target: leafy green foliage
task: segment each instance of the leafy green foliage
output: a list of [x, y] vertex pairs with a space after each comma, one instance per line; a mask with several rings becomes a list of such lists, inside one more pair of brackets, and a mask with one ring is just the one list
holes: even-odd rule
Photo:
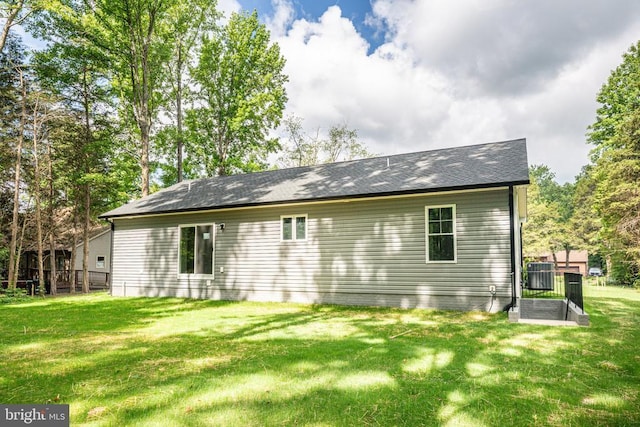
[[8, 289], [0, 288], [0, 304], [9, 304], [22, 302], [30, 300], [31, 298], [25, 289], [17, 288]]
[[96, 2], [95, 12], [90, 26], [92, 41], [102, 48], [108, 55], [114, 76], [112, 83], [117, 92], [120, 102], [120, 113], [132, 130], [130, 142], [135, 141], [140, 168], [140, 178], [141, 192], [143, 196], [148, 195], [151, 174], [149, 157], [152, 131], [162, 100], [163, 65], [168, 61], [171, 54], [169, 45], [165, 43], [162, 30], [170, 31], [165, 25], [171, 3], [169, 0], [141, 0], [132, 2], [125, 0], [101, 0]]
[[590, 140], [596, 147], [593, 153], [594, 166], [593, 175], [596, 184], [593, 204], [603, 226], [601, 234], [603, 248], [611, 261], [617, 263], [610, 270], [616, 274], [614, 278], [624, 284], [640, 283], [640, 102], [640, 41], [624, 53], [622, 63], [614, 70], [606, 83], [598, 94], [598, 101], [601, 105], [598, 110], [596, 122], [591, 126]]
[[[0, 54], [0, 114], [2, 118], [0, 122], [0, 248], [9, 246], [8, 241], [11, 233], [7, 230], [12, 219], [13, 203], [13, 184], [15, 170], [16, 140], [19, 134], [20, 124], [20, 84], [18, 67], [25, 62], [26, 54], [20, 39], [10, 33], [5, 48]], [[5, 263], [0, 262], [0, 270], [6, 267]]]
[[283, 121], [283, 128], [288, 140], [284, 145], [282, 154], [278, 160], [281, 167], [293, 167], [306, 166], [365, 158], [373, 156], [362, 143], [358, 141], [357, 130], [348, 128], [346, 124], [330, 126], [327, 139], [322, 137], [319, 128], [313, 136], [303, 129], [303, 119], [292, 114]]
[[597, 100], [600, 106], [597, 110], [596, 122], [590, 126], [589, 141], [596, 146], [595, 156], [608, 147], [620, 147], [619, 140], [615, 137], [618, 133], [620, 124], [630, 115], [634, 114], [640, 107], [640, 41], [630, 47], [628, 51], [624, 54], [622, 63], [612, 72], [607, 81], [602, 87], [597, 96]]
[[574, 184], [568, 183], [561, 185], [555, 181], [555, 175], [547, 166], [541, 165], [530, 166], [530, 178], [531, 184], [528, 190], [528, 218], [523, 228], [524, 251], [525, 255], [533, 257], [549, 253], [553, 254], [559, 251], [569, 252], [574, 249], [583, 248], [587, 246], [585, 235], [575, 233], [575, 228], [578, 224], [574, 218], [576, 209]]
[[12, 179], [13, 166], [15, 155], [15, 140], [19, 133], [20, 109], [20, 85], [19, 68], [25, 64], [26, 58], [25, 47], [18, 36], [9, 35], [5, 48], [0, 54], [0, 113], [2, 117], [0, 121], [0, 183], [4, 184]]
[[287, 99], [284, 85], [288, 78], [283, 72], [285, 61], [277, 44], [270, 43], [270, 35], [265, 26], [259, 22], [256, 11], [252, 15], [234, 13], [226, 26], [214, 35], [204, 35], [198, 64], [192, 73], [199, 87], [196, 105], [202, 105], [188, 111], [186, 119], [190, 135], [186, 149], [194, 164], [202, 165], [198, 175], [212, 176], [254, 171], [266, 168], [267, 156], [280, 148], [278, 140], [269, 137], [268, 132], [278, 126]]
[[541, 255], [550, 252], [555, 252], [556, 248], [557, 237], [561, 231], [558, 225], [560, 221], [559, 208], [555, 203], [545, 201], [540, 194], [540, 187], [534, 177], [531, 177], [531, 183], [528, 189], [528, 214], [527, 221], [523, 226], [523, 247], [524, 255], [530, 257]]
[[324, 149], [328, 156], [326, 162], [335, 162], [341, 160], [347, 161], [364, 158], [373, 156], [358, 140], [357, 130], [347, 128], [346, 124], [332, 126], [329, 130], [329, 138], [324, 145]]
[[568, 221], [572, 216], [574, 209], [573, 197], [574, 195], [574, 184], [570, 183], [566, 183], [561, 185], [556, 182], [554, 173], [545, 165], [532, 165], [530, 169], [531, 180], [535, 180], [539, 188], [539, 196], [540, 200], [554, 205], [558, 212], [562, 221]]
[[9, 249], [4, 245], [6, 244], [4, 236], [0, 232], [0, 242], [2, 242], [2, 246], [0, 246], [0, 279], [6, 279], [5, 275], [8, 268], [8, 263], [10, 258], [9, 255]]
[[217, 20], [220, 14], [215, 10], [216, 2], [208, 0], [185, 0], [174, 2], [168, 11], [168, 15], [162, 33], [166, 45], [170, 47], [170, 57], [164, 64], [164, 71], [162, 88], [163, 100], [162, 113], [170, 119], [171, 123], [166, 125], [159, 129], [155, 136], [154, 153], [158, 159], [157, 167], [162, 173], [161, 179], [165, 186], [173, 184], [182, 180], [184, 176], [193, 177], [193, 172], [188, 163], [185, 172], [184, 157], [184, 148], [186, 136], [184, 127], [185, 105], [194, 99], [194, 84], [190, 71], [192, 64], [196, 62], [201, 40], [203, 35], [214, 32], [217, 28]]
[[594, 169], [593, 165], [589, 165], [584, 167], [580, 175], [576, 177], [575, 189], [573, 201], [574, 209], [574, 213], [570, 223], [570, 232], [581, 237], [584, 249], [587, 249], [589, 254], [589, 265], [607, 269], [601, 257], [602, 249], [602, 242], [600, 232], [602, 228], [601, 221], [595, 208], [596, 191], [597, 183], [593, 175]]

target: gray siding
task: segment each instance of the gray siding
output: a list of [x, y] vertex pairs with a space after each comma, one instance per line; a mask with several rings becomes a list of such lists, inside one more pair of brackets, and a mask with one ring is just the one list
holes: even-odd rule
[[[113, 295], [179, 296], [201, 298], [377, 305], [491, 310], [500, 310], [511, 299], [508, 191], [496, 190], [368, 200], [362, 200], [157, 216], [115, 220], [112, 289]], [[225, 223], [225, 230], [217, 229], [215, 240], [214, 279], [183, 278], [178, 275], [178, 225], [210, 222]], [[427, 263], [425, 244], [425, 206], [456, 204], [457, 263]], [[280, 242], [280, 216], [308, 214], [307, 241]], [[496, 298], [491, 305], [490, 285], [496, 286]]]
[[[88, 271], [106, 272], [110, 271], [111, 236], [111, 231], [107, 231], [93, 238], [89, 239], [89, 250], [88, 263], [89, 261]], [[83, 245], [82, 243], [76, 246], [75, 266], [76, 269], [82, 269], [83, 261]], [[97, 268], [97, 256], [105, 256], [105, 268]]]

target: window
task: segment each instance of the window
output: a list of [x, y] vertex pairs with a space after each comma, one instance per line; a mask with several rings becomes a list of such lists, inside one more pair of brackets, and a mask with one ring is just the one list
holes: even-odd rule
[[455, 220], [456, 218], [455, 205], [442, 206], [426, 207], [426, 241], [427, 262], [456, 262], [456, 229]]
[[198, 225], [180, 226], [179, 255], [179, 274], [212, 275], [213, 271], [214, 230], [214, 224], [208, 224], [204, 225]]
[[281, 241], [306, 240], [307, 232], [307, 215], [292, 215], [288, 216], [281, 216]]
[[105, 259], [106, 259], [105, 256], [101, 256], [99, 254], [96, 258], [96, 269], [104, 269], [106, 264]]

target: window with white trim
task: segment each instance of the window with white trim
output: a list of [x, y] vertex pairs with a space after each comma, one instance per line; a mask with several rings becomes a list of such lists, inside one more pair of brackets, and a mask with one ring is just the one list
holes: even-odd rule
[[106, 266], [106, 257], [102, 255], [98, 255], [96, 258], [96, 269], [104, 269]]
[[214, 237], [215, 228], [213, 224], [198, 224], [196, 225], [180, 225], [179, 230], [179, 274], [202, 275], [213, 276], [213, 265]]
[[303, 215], [285, 215], [281, 216], [281, 241], [297, 241], [295, 240], [304, 241], [307, 237], [307, 214]]
[[457, 257], [456, 254], [456, 205], [444, 205], [442, 206], [425, 207], [426, 227], [426, 262], [455, 262]]

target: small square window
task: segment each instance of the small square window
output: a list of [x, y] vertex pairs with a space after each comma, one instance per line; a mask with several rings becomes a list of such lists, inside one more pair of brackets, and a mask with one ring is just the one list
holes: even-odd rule
[[307, 232], [307, 215], [292, 215], [288, 216], [281, 216], [281, 240], [283, 241], [306, 240]]
[[106, 265], [106, 257], [104, 256], [97, 256], [96, 261], [96, 269], [105, 269]]

